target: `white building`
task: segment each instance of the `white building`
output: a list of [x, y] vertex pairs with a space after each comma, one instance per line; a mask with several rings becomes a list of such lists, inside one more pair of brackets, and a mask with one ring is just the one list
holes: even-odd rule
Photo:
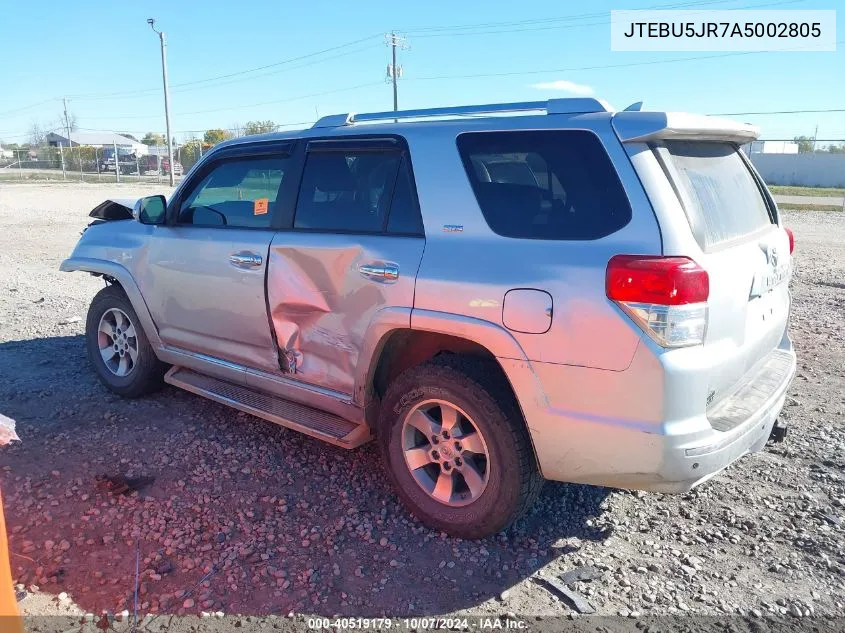
[[46, 140], [49, 145], [56, 147], [60, 145], [64, 147], [79, 146], [90, 146], [104, 148], [112, 148], [116, 145], [119, 149], [123, 149], [138, 156], [146, 155], [148, 151], [147, 146], [140, 142], [115, 133], [107, 132], [70, 132], [70, 138], [65, 134], [52, 132], [46, 135]]
[[748, 147], [748, 154], [762, 153], [769, 154], [798, 154], [798, 144], [791, 141], [752, 141]]

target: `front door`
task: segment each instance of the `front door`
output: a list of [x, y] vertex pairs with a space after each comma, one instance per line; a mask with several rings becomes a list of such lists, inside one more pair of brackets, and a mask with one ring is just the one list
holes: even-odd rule
[[286, 176], [290, 166], [290, 146], [280, 146], [271, 154], [266, 146], [259, 152], [246, 148], [238, 152], [229, 151], [203, 165], [169, 207], [168, 226], [157, 226], [149, 248], [149, 264], [138, 281], [164, 344], [267, 371], [278, 371], [278, 356], [268, 320], [265, 287], [268, 253], [275, 229], [274, 220], [282, 213]]
[[308, 145], [292, 229], [278, 233], [271, 242], [267, 287], [269, 308], [285, 371], [293, 378], [346, 394], [352, 394], [365, 334], [375, 314], [385, 308], [413, 308], [415, 281], [425, 242], [407, 151], [399, 139], [311, 141]]

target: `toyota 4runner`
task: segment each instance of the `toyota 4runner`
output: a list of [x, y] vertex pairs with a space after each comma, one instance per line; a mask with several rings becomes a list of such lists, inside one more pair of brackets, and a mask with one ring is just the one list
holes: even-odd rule
[[91, 213], [95, 218], [61, 269], [101, 275], [108, 285], [93, 299], [87, 319], [87, 348], [93, 368], [108, 388], [126, 397], [141, 396], [164, 382], [350, 450], [376, 436], [390, 480], [407, 507], [427, 525], [461, 537], [480, 537], [502, 530], [530, 506], [545, 479], [664, 492], [685, 492], [766, 443], [772, 433], [797, 361], [787, 332], [793, 239], [761, 179], [739, 147], [757, 137], [756, 128], [722, 119], [687, 114], [613, 110], [594, 98], [329, 116], [305, 131], [239, 138], [218, 145], [195, 166], [172, 195], [142, 198], [130, 209], [106, 202]]

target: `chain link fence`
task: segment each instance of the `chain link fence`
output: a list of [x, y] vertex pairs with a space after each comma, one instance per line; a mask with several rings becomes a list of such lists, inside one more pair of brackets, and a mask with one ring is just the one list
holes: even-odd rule
[[[91, 182], [164, 182], [168, 180], [170, 165], [167, 157], [155, 154], [139, 154], [126, 152], [124, 148], [85, 146], [62, 147], [42, 146], [37, 148], [4, 150], [0, 156], [0, 181], [21, 180]], [[178, 181], [188, 169], [196, 163], [204, 152], [199, 142], [186, 144], [174, 149], [174, 178]], [[115, 148], [118, 159], [115, 165]]]

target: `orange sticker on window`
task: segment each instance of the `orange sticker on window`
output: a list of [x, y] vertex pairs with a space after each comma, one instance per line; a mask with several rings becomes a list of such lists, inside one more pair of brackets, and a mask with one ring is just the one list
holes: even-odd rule
[[262, 198], [254, 200], [254, 215], [263, 215], [268, 213], [269, 202], [269, 198]]

